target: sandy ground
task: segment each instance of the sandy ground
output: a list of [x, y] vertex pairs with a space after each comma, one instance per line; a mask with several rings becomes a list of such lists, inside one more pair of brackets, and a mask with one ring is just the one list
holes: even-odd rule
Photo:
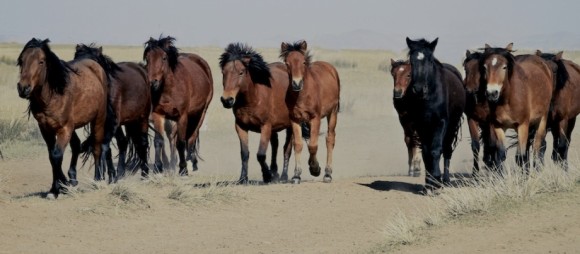
[[[425, 207], [427, 197], [418, 194], [423, 179], [396, 175], [406, 175], [406, 156], [400, 130], [395, 121], [377, 120], [377, 124], [360, 131], [358, 120], [339, 125], [335, 162], [335, 177], [332, 184], [323, 184], [320, 179], [303, 174], [304, 181], [301, 185], [283, 184], [235, 186], [221, 198], [215, 197], [192, 204], [184, 204], [168, 198], [167, 188], [151, 187], [135, 179], [131, 180], [134, 191], [140, 194], [142, 200], [132, 204], [120, 203], [109, 194], [114, 186], [104, 186], [101, 190], [73, 195], [63, 195], [53, 202], [42, 197], [49, 187], [50, 173], [48, 161], [42, 157], [26, 160], [6, 160], [0, 163], [2, 182], [0, 201], [0, 253], [45, 253], [66, 252], [103, 253], [363, 253], [375, 250], [385, 237], [382, 232], [389, 220], [398, 212], [415, 213]], [[488, 224], [454, 224], [429, 232], [433, 237], [432, 242], [402, 248], [397, 251], [408, 253], [427, 251], [436, 253], [495, 252], [546, 252], [550, 250], [575, 252], [580, 246], [573, 238], [579, 233], [580, 219], [577, 212], [579, 194], [566, 196], [563, 200], [508, 214]], [[188, 179], [208, 179], [214, 178], [236, 179], [239, 173], [238, 145], [233, 131], [220, 130], [203, 132], [202, 154], [205, 159], [200, 165], [200, 170], [191, 174]], [[463, 138], [453, 162], [453, 173], [467, 173], [470, 165], [468, 139]], [[250, 165], [250, 178], [255, 181], [261, 180], [257, 164], [253, 155]], [[81, 170], [81, 183], [90, 181], [91, 170], [86, 167]], [[251, 148], [254, 152], [258, 137], [254, 134]], [[326, 154], [322, 145], [320, 154]]]

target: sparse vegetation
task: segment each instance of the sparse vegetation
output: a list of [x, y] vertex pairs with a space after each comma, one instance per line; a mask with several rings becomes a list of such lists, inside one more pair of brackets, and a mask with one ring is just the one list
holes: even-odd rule
[[358, 64], [357, 62], [353, 60], [337, 59], [336, 60], [332, 60], [328, 62], [337, 68], [342, 69], [353, 69], [357, 68]]
[[8, 65], [15, 66], [17, 63], [16, 59], [14, 59], [10, 57], [3, 55], [1, 56], [0, 57], [0, 63]]

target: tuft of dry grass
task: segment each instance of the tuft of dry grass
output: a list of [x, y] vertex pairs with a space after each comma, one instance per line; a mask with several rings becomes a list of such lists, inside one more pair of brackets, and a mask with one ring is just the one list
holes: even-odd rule
[[413, 216], [406, 214], [399, 213], [394, 216], [385, 227], [385, 245], [380, 251], [414, 243], [420, 238], [419, 233], [429, 227], [446, 223], [452, 220], [463, 216], [477, 214], [487, 214], [493, 209], [509, 209], [519, 204], [533, 200], [544, 194], [571, 191], [578, 187], [580, 180], [580, 170], [576, 165], [580, 165], [577, 160], [569, 160], [569, 168], [566, 172], [559, 166], [549, 162], [538, 171], [533, 170], [528, 173], [511, 163], [506, 166], [502, 173], [494, 172], [488, 172], [481, 175], [476, 183], [466, 180], [462, 182], [456, 187], [444, 188], [439, 195], [426, 197], [429, 207], [426, 211], [418, 211]]
[[143, 196], [134, 189], [137, 188], [130, 183], [132, 182], [124, 181], [113, 185], [112, 189], [109, 193], [109, 196], [112, 197], [111, 202], [117, 207], [129, 207], [146, 208], [150, 208], [150, 206]]

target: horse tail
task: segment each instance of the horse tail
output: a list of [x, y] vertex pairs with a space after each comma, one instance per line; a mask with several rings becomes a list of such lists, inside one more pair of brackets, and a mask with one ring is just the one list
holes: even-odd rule
[[560, 60], [554, 62], [557, 64], [556, 83], [556, 90], [558, 90], [562, 89], [565, 85], [569, 78], [569, 74], [567, 70], [566, 69], [564, 62], [560, 59]]
[[93, 149], [94, 139], [92, 135], [90, 135], [90, 129], [89, 125], [85, 125], [83, 128], [84, 133], [88, 138], [84, 141], [81, 143], [81, 147], [80, 154], [82, 161], [83, 168], [90, 157], [93, 153]]
[[462, 133], [462, 126], [464, 118], [463, 115], [461, 115], [457, 124], [454, 130], [454, 136], [452, 144], [452, 151], [453, 149], [454, 151], [458, 144], [461, 139]]
[[195, 158], [200, 161], [204, 161], [199, 152], [200, 144], [200, 135], [197, 135], [196, 139], [193, 145], [189, 150], [191, 156], [192, 162], [194, 159]]
[[302, 122], [301, 124], [302, 134], [302, 138], [307, 141], [311, 138], [310, 133], [311, 127], [309, 123], [307, 122]]

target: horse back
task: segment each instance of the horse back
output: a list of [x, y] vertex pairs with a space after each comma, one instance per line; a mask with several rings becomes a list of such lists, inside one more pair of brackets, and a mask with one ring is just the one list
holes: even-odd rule
[[340, 81], [338, 73], [335, 67], [330, 64], [330, 63], [322, 61], [316, 61], [311, 64], [310, 70], [311, 74], [319, 87], [320, 91], [319, 96], [320, 96], [321, 108], [322, 113], [321, 117], [327, 116], [332, 112], [339, 109]]
[[71, 73], [69, 77], [69, 83], [70, 89], [65, 96], [70, 96], [72, 104], [69, 117], [73, 120], [75, 128], [79, 128], [91, 122], [98, 117], [102, 117], [103, 122], [106, 116], [108, 85], [107, 75], [101, 66], [95, 61], [87, 59], [69, 62], [69, 63], [76, 73]]

